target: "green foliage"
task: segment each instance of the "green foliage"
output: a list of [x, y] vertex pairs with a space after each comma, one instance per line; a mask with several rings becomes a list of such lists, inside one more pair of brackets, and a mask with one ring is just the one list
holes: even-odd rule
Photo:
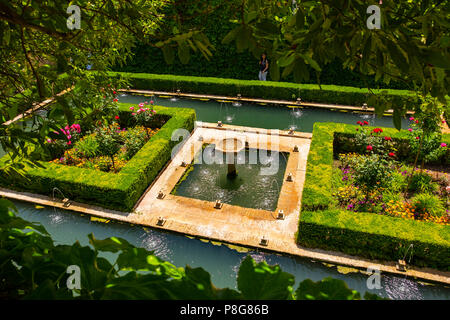
[[[0, 299], [40, 299], [110, 300], [125, 299], [129, 300], [168, 299], [197, 300], [224, 299], [228, 300], [245, 299], [259, 300], [266, 299], [282, 300], [296, 298], [293, 293], [294, 277], [282, 271], [279, 266], [269, 266], [266, 262], [256, 263], [248, 256], [242, 263], [238, 273], [238, 291], [227, 288], [219, 289], [212, 283], [210, 274], [202, 268], [178, 267], [155, 256], [153, 252], [132, 245], [124, 239], [113, 237], [102, 240], [96, 239], [93, 234], [88, 235], [90, 246], [82, 246], [77, 242], [72, 245], [56, 245], [45, 229], [39, 224], [26, 221], [16, 216], [11, 202], [0, 198]], [[359, 299], [359, 294], [351, 290], [340, 280], [328, 278], [316, 285], [309, 280], [301, 281], [297, 294], [298, 300], [305, 296], [317, 299], [325, 297], [333, 299]], [[80, 268], [80, 288], [70, 290], [67, 286], [68, 276], [67, 267], [75, 265]], [[107, 253], [114, 254], [110, 260], [102, 257]], [[367, 298], [375, 298], [373, 294]]]
[[421, 193], [414, 196], [411, 200], [411, 202], [417, 214], [423, 215], [427, 213], [433, 216], [440, 217], [446, 214], [444, 205], [442, 200], [436, 195], [428, 193]]
[[[6, 188], [23, 191], [28, 191], [51, 196], [53, 188], [57, 186], [70, 200], [91, 204], [122, 211], [130, 211], [138, 199], [170, 158], [172, 149], [180, 141], [171, 141], [173, 131], [180, 128], [184, 128], [190, 131], [194, 128], [195, 112], [190, 109], [154, 107], [160, 116], [158, 121], [167, 120], [160, 130], [136, 153], [118, 173], [114, 173], [62, 165], [51, 163], [39, 162], [43, 167], [24, 166], [24, 177], [9, 174], [4, 170], [0, 170], [0, 185]], [[120, 104], [121, 112], [129, 113], [130, 104]], [[4, 163], [8, 161], [8, 156], [4, 156], [0, 161]], [[168, 121], [166, 117], [171, 117]]]
[[[414, 243], [414, 257], [412, 264], [417, 266], [438, 268], [444, 270], [450, 270], [450, 259], [448, 253], [450, 249], [450, 227], [443, 225], [374, 214], [369, 212], [356, 212], [329, 208], [334, 201], [331, 192], [332, 188], [333, 160], [333, 154], [340, 152], [336, 150], [339, 146], [337, 138], [344, 136], [354, 136], [356, 126], [337, 123], [315, 123], [313, 131], [313, 136], [308, 157], [306, 176], [303, 192], [301, 213], [297, 240], [299, 244], [308, 247], [339, 251], [372, 259], [391, 260], [396, 260], [402, 257], [399, 250]], [[405, 130], [399, 131], [395, 129], [383, 128], [384, 134], [397, 141], [407, 140], [409, 133]], [[448, 141], [450, 135], [443, 135], [443, 141]]]
[[86, 136], [77, 141], [73, 147], [76, 151], [77, 155], [90, 158], [99, 155], [99, 144], [97, 140], [97, 138], [95, 134], [90, 134]]
[[279, 266], [269, 266], [264, 263], [257, 264], [248, 256], [241, 264], [238, 274], [237, 282], [238, 288], [246, 299], [252, 300], [259, 299], [267, 300], [282, 299], [284, 300], [293, 298], [292, 291], [293, 291], [292, 287], [295, 281], [294, 277], [290, 274], [283, 272]]
[[[317, 73], [321, 72], [321, 67], [337, 59], [345, 68], [356, 71], [363, 77], [375, 76], [376, 81], [380, 80], [388, 84], [394, 79], [401, 81], [424, 97], [431, 96], [439, 99], [441, 104], [446, 105], [449, 88], [450, 53], [447, 49], [448, 37], [448, 25], [447, 21], [449, 0], [437, 3], [426, 0], [413, 2], [407, 1], [383, 3], [380, 7], [381, 13], [381, 30], [370, 30], [367, 25], [367, 0], [331, 0], [329, 1], [297, 1], [294, 6], [291, 1], [279, 2], [275, 5], [270, 1], [248, 1], [244, 3], [235, 29], [230, 32], [237, 41], [236, 45], [239, 49], [239, 43], [246, 43], [245, 49], [264, 48], [278, 65], [285, 68], [281, 73], [298, 75], [296, 81], [307, 81], [310, 75], [303, 65], [309, 65]], [[378, 114], [391, 108], [395, 110], [394, 123], [398, 126], [400, 117], [412, 106], [404, 102], [399, 104], [374, 94], [368, 101], [368, 105], [375, 105]], [[253, 19], [247, 22], [245, 17], [251, 15]], [[264, 21], [271, 20], [270, 29]], [[431, 110], [435, 107], [431, 105], [425, 109]], [[436, 118], [436, 114], [430, 113], [430, 117]], [[386, 102], [380, 104], [380, 99]], [[388, 29], [389, 33], [382, 31]]]
[[[361, 105], [367, 101], [369, 94], [367, 89], [329, 85], [300, 84], [285, 82], [262, 81], [250, 80], [241, 80], [217, 78], [155, 74], [110, 72], [109, 75], [116, 80], [122, 77], [127, 80], [134, 89], [141, 89], [161, 91], [174, 91], [178, 88], [182, 92], [190, 93], [222, 95], [227, 96], [236, 96], [238, 93], [245, 97], [287, 100], [293, 100], [293, 97], [301, 97], [302, 101], [349, 105]], [[411, 92], [403, 90], [378, 90], [374, 89], [372, 91], [398, 104], [407, 103], [412, 106], [415, 104], [415, 97]]]
[[347, 254], [386, 261], [396, 261], [404, 256], [403, 250], [411, 244], [414, 244], [414, 255], [411, 264], [420, 267], [430, 267], [450, 272], [450, 257], [448, 253], [450, 249], [450, 227], [438, 224], [374, 214], [367, 212], [355, 212], [339, 209], [329, 209], [318, 211], [302, 211], [300, 219], [298, 234], [298, 243], [302, 246], [327, 250], [343, 252]]
[[344, 281], [340, 280], [333, 279], [329, 277], [317, 282], [314, 282], [308, 279], [302, 282], [296, 292], [296, 296], [298, 300], [360, 300], [360, 294], [355, 290], [349, 289], [347, 285]]
[[365, 156], [360, 156], [355, 158], [356, 160], [352, 165], [352, 169], [354, 173], [354, 180], [356, 185], [366, 190], [371, 190], [375, 188], [384, 187], [390, 186], [391, 182], [390, 167], [392, 163], [388, 161], [375, 154]]
[[409, 186], [409, 190], [411, 191], [424, 193], [437, 191], [438, 187], [438, 185], [432, 181], [432, 177], [430, 175], [423, 171], [415, 171], [411, 177], [411, 181]]

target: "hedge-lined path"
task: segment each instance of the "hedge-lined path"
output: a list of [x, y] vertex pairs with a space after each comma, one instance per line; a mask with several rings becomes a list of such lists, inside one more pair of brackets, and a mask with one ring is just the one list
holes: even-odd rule
[[[217, 124], [196, 123], [202, 127], [197, 127], [193, 134], [150, 188], [146, 192], [137, 206], [135, 212], [125, 213], [74, 202], [66, 209], [60, 201], [55, 202], [50, 197], [28, 193], [0, 189], [0, 195], [10, 198], [48, 206], [52, 206], [102, 218], [171, 231], [210, 240], [307, 258], [335, 265], [341, 265], [364, 270], [370, 267], [378, 269], [382, 272], [439, 283], [450, 284], [450, 273], [427, 268], [410, 267], [406, 272], [398, 271], [394, 262], [373, 261], [336, 252], [301, 247], [296, 242], [296, 235], [300, 211], [302, 186], [305, 178], [306, 161], [308, 156], [311, 134], [296, 132], [292, 135], [285, 131], [250, 128], [228, 125], [217, 129]], [[270, 138], [264, 147], [271, 148], [278, 144], [280, 151], [290, 152], [285, 177], [289, 172], [293, 173], [294, 181], [283, 183], [277, 208], [283, 208], [286, 216], [284, 220], [276, 220], [276, 212], [238, 207], [226, 204], [220, 209], [215, 209], [211, 202], [171, 195], [170, 191], [186, 169], [180, 166], [182, 160], [189, 163], [196, 151], [200, 149], [203, 143], [210, 143], [216, 138], [222, 137], [226, 134], [245, 135], [250, 147], [262, 147], [259, 137]], [[259, 245], [263, 235], [269, 241], [267, 246]], [[160, 216], [167, 220], [163, 226], [156, 225]], [[164, 199], [157, 199], [157, 194], [161, 189], [165, 194]], [[294, 144], [299, 145], [299, 152], [291, 152]], [[203, 136], [203, 141], [199, 141], [199, 136]]]
[[[229, 101], [235, 101], [255, 103], [276, 104], [281, 105], [285, 105], [289, 107], [313, 107], [334, 110], [332, 109], [341, 110], [345, 110], [351, 112], [368, 112], [373, 113], [376, 109], [369, 107], [365, 108], [356, 106], [342, 105], [327, 104], [302, 101], [299, 104], [297, 101], [281, 100], [260, 99], [254, 98], [236, 97], [212, 95], [187, 93], [178, 93], [159, 91], [132, 89], [120, 89], [117, 91], [145, 95], [168, 96], [173, 96], [189, 98], [200, 99], [224, 100]], [[390, 109], [383, 112], [386, 114], [393, 114], [394, 110]], [[414, 114], [414, 111], [407, 111], [407, 114]]]

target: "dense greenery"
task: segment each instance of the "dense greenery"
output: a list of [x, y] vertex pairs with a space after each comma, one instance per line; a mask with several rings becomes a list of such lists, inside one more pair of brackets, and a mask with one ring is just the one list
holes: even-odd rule
[[[303, 280], [295, 292], [293, 286], [295, 281], [294, 276], [282, 271], [279, 266], [270, 266], [265, 262], [255, 263], [249, 256], [242, 262], [238, 272], [237, 285], [238, 290], [216, 288], [212, 282], [210, 274], [201, 268], [192, 268], [188, 266], [181, 268], [160, 259], [146, 249], [135, 247], [123, 239], [114, 237], [101, 240], [96, 239], [93, 234], [89, 235], [90, 246], [82, 246], [77, 242], [72, 245], [55, 245], [52, 238], [41, 225], [23, 220], [15, 215], [13, 204], [4, 199], [0, 199], [0, 298], [5, 299], [183, 299], [187, 300], [210, 299], [257, 299], [280, 300], [290, 299], [315, 300], [358, 300], [362, 298], [357, 291], [349, 289], [343, 281], [325, 277], [322, 281]], [[66, 272], [68, 267], [74, 265], [80, 267], [80, 289], [68, 289], [67, 284], [70, 274]], [[364, 299], [380, 299], [375, 294], [365, 293]], [[112, 253], [114, 257], [113, 262], [103, 257], [104, 253]]]
[[[167, 74], [191, 76], [201, 76], [240, 79], [247, 80], [256, 80], [259, 69], [258, 61], [260, 57], [248, 51], [238, 52], [236, 47], [221, 42], [225, 37], [236, 25], [235, 19], [239, 19], [241, 1], [237, 0], [227, 1], [226, 6], [224, 1], [220, 0], [206, 1], [186, 0], [184, 1], [176, 1], [165, 8], [166, 16], [175, 18], [166, 20], [165, 28], [177, 27], [178, 21], [183, 19], [184, 27], [197, 28], [201, 27], [204, 33], [214, 47], [210, 60], [206, 63], [203, 55], [197, 51], [191, 52], [187, 63], [174, 59], [172, 63], [167, 65], [164, 59], [164, 54], [162, 50], [138, 41], [129, 60], [121, 66], [115, 66], [112, 70], [127, 72], [141, 72], [159, 74]], [[339, 61], [333, 61], [323, 67], [320, 77], [320, 83], [346, 86], [365, 87], [366, 83], [359, 73], [344, 68]], [[408, 88], [404, 83], [392, 81], [387, 87], [401, 89]], [[373, 76], [367, 78], [372, 87], [386, 87], [382, 82], [376, 83]], [[290, 74], [280, 81], [294, 82], [294, 76]], [[317, 78], [313, 77], [309, 79], [304, 79], [301, 83], [315, 83]], [[195, 14], [199, 9], [203, 10], [204, 14]], [[309, 72], [313, 73], [314, 69], [308, 65]], [[273, 61], [270, 55], [269, 62]]]
[[[242, 1], [237, 25], [224, 39], [225, 44], [235, 41], [237, 49], [258, 52], [265, 49], [276, 63], [270, 63], [270, 73], [275, 80], [293, 73], [295, 81], [302, 81], [310, 77], [309, 64], [318, 75], [327, 63], [337, 60], [348, 69], [357, 71], [364, 76], [373, 76], [387, 84], [393, 79], [401, 81], [418, 94], [418, 100], [433, 98], [423, 109], [428, 111], [428, 117], [434, 122], [438, 122], [441, 115], [431, 111], [441, 105], [448, 105], [450, 62], [448, 16], [449, 0], [434, 2], [427, 0], [385, 2], [358, 0], [284, 1], [268, 1], [253, 0]], [[411, 106], [407, 103], [399, 104], [374, 93], [368, 100], [369, 106], [375, 106], [378, 114], [389, 108], [395, 109], [394, 122], [399, 129], [399, 119]], [[380, 28], [368, 28], [368, 17], [367, 10], [370, 4], [377, 5], [380, 11]]]
[[[155, 110], [161, 115], [171, 116], [163, 126], [126, 164], [118, 173], [106, 172], [84, 168], [74, 167], [56, 163], [39, 162], [43, 167], [24, 166], [24, 176], [13, 174], [1, 173], [0, 184], [5, 187], [18, 190], [25, 190], [47, 195], [52, 195], [53, 188], [56, 187], [62, 191], [65, 196], [75, 201], [90, 203], [117, 210], [128, 211], [132, 209], [135, 203], [170, 158], [172, 149], [178, 142], [171, 139], [173, 131], [180, 128], [184, 128], [190, 131], [194, 128], [195, 112], [190, 109], [168, 108], [156, 106]], [[130, 109], [131, 104], [120, 104], [120, 116], [124, 122], [133, 121]], [[8, 156], [4, 156], [1, 161], [7, 161]]]
[[[299, 244], [310, 247], [318, 247], [366, 257], [387, 260], [396, 260], [403, 257], [404, 251], [410, 244], [414, 244], [414, 257], [411, 263], [418, 266], [426, 266], [449, 270], [450, 262], [449, 258], [450, 242], [450, 226], [439, 225], [435, 223], [426, 223], [421, 221], [409, 220], [383, 215], [379, 215], [369, 212], [354, 212], [343, 208], [334, 208], [336, 201], [333, 196], [333, 152], [339, 144], [335, 138], [337, 134], [346, 134], [355, 136], [355, 129], [361, 127], [346, 124], [328, 123], [315, 123], [313, 133], [313, 137], [308, 158], [305, 184], [303, 192], [302, 209], [299, 226], [298, 239]], [[408, 139], [409, 131], [405, 130], [400, 131], [382, 127], [383, 135], [399, 141]], [[357, 152], [357, 144], [353, 143], [353, 150], [345, 150]], [[443, 140], [448, 141], [450, 135], [444, 135]]]
[[[306, 102], [312, 102], [349, 105], [361, 105], [367, 102], [369, 91], [364, 89], [331, 85], [323, 85], [320, 87], [315, 84], [300, 84], [284, 82], [226, 79], [219, 78], [184, 76], [150, 74], [142, 73], [130, 73], [110, 72], [109, 75], [114, 79], [126, 79], [134, 89], [138, 89], [162, 91], [170, 91], [174, 92], [179, 89], [181, 92], [192, 93], [199, 93], [229, 96], [235, 96], [240, 93], [243, 97], [254, 98], [276, 99], [287, 100], [295, 100], [299, 97]], [[398, 104], [409, 103], [411, 107], [414, 105], [415, 97], [410, 91], [387, 89], [385, 90], [373, 90], [380, 95], [383, 95]]]

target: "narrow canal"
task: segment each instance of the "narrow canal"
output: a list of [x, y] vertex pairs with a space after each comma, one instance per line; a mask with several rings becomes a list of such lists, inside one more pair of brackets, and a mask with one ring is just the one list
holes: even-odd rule
[[[333, 266], [329, 266], [303, 258], [283, 256], [263, 252], [243, 250], [174, 234], [114, 222], [106, 223], [92, 221], [89, 217], [52, 208], [45, 208], [15, 201], [21, 218], [40, 223], [47, 229], [58, 244], [71, 244], [77, 240], [84, 245], [88, 244], [87, 234], [93, 233], [97, 239], [101, 239], [112, 236], [121, 237], [133, 244], [154, 251], [156, 255], [178, 266], [204, 267], [212, 276], [212, 280], [217, 287], [227, 287], [236, 288], [236, 276], [241, 261], [249, 254], [257, 261], [265, 261], [270, 265], [279, 264], [283, 270], [296, 276], [296, 284], [305, 279], [319, 280], [329, 276], [344, 280], [350, 288], [357, 290], [363, 294], [368, 291], [393, 299], [450, 299], [450, 288], [439, 285], [431, 285], [400, 276], [382, 275], [381, 289], [368, 289], [366, 283], [368, 276], [355, 270]], [[284, 129], [293, 128], [298, 131], [311, 132], [313, 123], [319, 121], [353, 123], [362, 119], [369, 121], [372, 125], [393, 127], [391, 117], [375, 118], [370, 115], [347, 113], [318, 109], [292, 109], [284, 107], [246, 104], [234, 106], [230, 103], [181, 99], [177, 101], [156, 97], [155, 105], [195, 108], [198, 121], [215, 122], [219, 120], [231, 124], [272, 129]], [[119, 102], [136, 103], [150, 100], [150, 97], [123, 95], [119, 97]], [[406, 127], [406, 120], [402, 125]]]

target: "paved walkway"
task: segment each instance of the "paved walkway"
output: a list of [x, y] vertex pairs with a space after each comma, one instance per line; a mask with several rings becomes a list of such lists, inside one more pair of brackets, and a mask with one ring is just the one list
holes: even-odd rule
[[[198, 99], [207, 99], [231, 101], [236, 101], [256, 103], [274, 104], [285, 105], [292, 107], [314, 107], [318, 108], [344, 110], [351, 112], [367, 112], [372, 113], [376, 110], [371, 107], [364, 108], [360, 106], [339, 105], [302, 101], [300, 104], [296, 101], [284, 100], [262, 99], [254, 98], [222, 96], [202, 94], [186, 93], [181, 92], [179, 93], [149, 90], [129, 89], [119, 89], [119, 91], [131, 93], [135, 94], [169, 96], [174, 96]], [[392, 114], [394, 110], [390, 109], [383, 112], [386, 114]], [[407, 114], [414, 114], [414, 111], [407, 111]]]
[[[10, 198], [79, 212], [103, 218], [172, 231], [183, 234], [242, 246], [267, 250], [285, 254], [304, 257], [337, 265], [342, 265], [360, 269], [377, 268], [382, 272], [446, 284], [450, 285], [450, 272], [443, 272], [432, 269], [411, 267], [405, 272], [398, 271], [395, 266], [395, 262], [373, 261], [336, 252], [301, 247], [295, 242], [300, 209], [300, 202], [311, 135], [297, 132], [292, 135], [284, 131], [271, 131], [268, 137], [268, 130], [224, 125], [218, 129], [216, 124], [203, 124], [192, 135], [158, 178], [149, 188], [135, 208], [135, 212], [125, 213], [79, 203], [72, 203], [68, 208], [64, 208], [62, 202], [56, 202], [46, 196], [0, 189], [0, 195]], [[223, 137], [231, 132], [245, 136], [251, 147], [267, 147], [278, 146], [280, 151], [290, 152], [285, 177], [289, 172], [293, 174], [293, 181], [283, 183], [276, 212], [238, 207], [226, 204], [220, 209], [215, 209], [212, 202], [171, 195], [170, 192], [186, 168], [180, 165], [182, 161], [189, 163], [202, 145]], [[286, 216], [284, 220], [275, 219], [277, 210], [282, 208]], [[167, 220], [162, 227], [157, 224], [159, 216]], [[262, 236], [269, 240], [267, 246], [260, 245]], [[165, 193], [164, 199], [157, 199], [157, 195], [160, 190]], [[293, 145], [299, 146], [299, 152], [293, 152]], [[199, 141], [199, 136], [203, 136], [203, 141]]]

